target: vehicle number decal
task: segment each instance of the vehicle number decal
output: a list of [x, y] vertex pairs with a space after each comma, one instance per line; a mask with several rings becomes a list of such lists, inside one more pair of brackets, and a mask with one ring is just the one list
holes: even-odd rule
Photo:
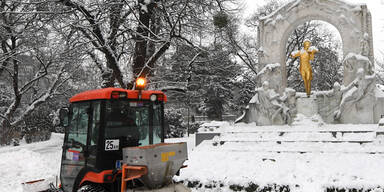
[[105, 151], [108, 151], [119, 150], [119, 139], [114, 139], [116, 140], [106, 140], [105, 143]]

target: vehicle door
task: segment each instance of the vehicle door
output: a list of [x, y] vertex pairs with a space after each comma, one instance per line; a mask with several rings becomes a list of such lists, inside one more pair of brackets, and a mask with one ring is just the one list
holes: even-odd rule
[[75, 180], [78, 174], [83, 167], [86, 166], [86, 162], [87, 140], [87, 135], [90, 119], [90, 102], [83, 102], [81, 103], [76, 103], [72, 104], [70, 111], [70, 123], [66, 130], [64, 141], [63, 150], [61, 170], [61, 180], [62, 186], [65, 191], [72, 191]]

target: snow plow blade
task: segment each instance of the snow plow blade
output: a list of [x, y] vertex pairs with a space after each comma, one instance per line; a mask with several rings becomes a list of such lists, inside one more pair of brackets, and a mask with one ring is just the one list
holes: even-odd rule
[[52, 178], [42, 179], [31, 181], [26, 182], [22, 183], [22, 186], [23, 192], [41, 192], [52, 191], [54, 190], [51, 190], [55, 188], [54, 183], [58, 184], [57, 183], [57, 178], [53, 177]]
[[182, 183], [177, 183], [179, 184], [171, 184], [167, 186], [163, 187], [159, 189], [150, 189], [144, 188], [140, 189], [129, 189], [125, 192], [191, 192], [191, 190], [183, 185]]

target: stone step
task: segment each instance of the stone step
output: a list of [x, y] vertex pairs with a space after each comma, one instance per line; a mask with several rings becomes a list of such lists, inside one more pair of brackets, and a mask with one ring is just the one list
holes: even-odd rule
[[242, 152], [253, 154], [254, 153], [291, 153], [296, 154], [315, 153], [320, 153], [325, 154], [330, 153], [349, 154], [377, 154], [384, 155], [384, 149], [378, 150], [339, 150], [319, 149], [315, 149], [317, 150], [312, 149], [300, 148], [289, 149], [285, 148], [280, 148], [282, 149], [254, 149], [250, 151], [240, 149], [226, 150], [227, 153]]
[[384, 129], [379, 129], [377, 124], [370, 124], [352, 125], [354, 124], [347, 125], [341, 124], [343, 125], [337, 124], [326, 124], [322, 126], [317, 124], [312, 124], [308, 125], [301, 122], [301, 124], [297, 126], [266, 126], [260, 127], [253, 125], [246, 125], [242, 124], [227, 128], [227, 129], [220, 132], [224, 132], [232, 133], [241, 132], [251, 133], [256, 132], [336, 132], [367, 132], [380, 131], [384, 131]]
[[219, 138], [220, 141], [241, 142], [298, 142], [296, 143], [305, 142], [345, 142], [364, 143], [373, 142], [376, 138], [376, 132], [370, 131], [345, 131], [341, 132], [333, 131], [313, 131], [293, 132], [289, 132], [279, 131], [277, 132], [226, 132], [221, 134]]
[[308, 142], [304, 143], [292, 142], [283, 142], [279, 143], [275, 142], [244, 142], [222, 141], [205, 141], [200, 145], [204, 145], [205, 150], [214, 151], [224, 151], [229, 153], [236, 152], [247, 152], [251, 154], [254, 153], [359, 153], [380, 154], [384, 154], [384, 145], [377, 145], [373, 143], [349, 142]]
[[236, 139], [232, 139], [234, 140], [228, 139], [220, 139], [219, 142], [224, 142], [251, 143], [275, 143], [279, 144], [290, 143], [334, 143], [357, 143], [361, 144], [366, 143], [371, 143], [375, 141], [374, 139], [361, 139], [351, 140], [353, 139], [336, 140], [318, 139], [319, 140], [311, 139], [306, 140], [304, 139], [297, 140], [289, 139], [274, 139], [256, 140]]
[[364, 127], [352, 126], [347, 128], [328, 128], [306, 129], [297, 128], [295, 129], [284, 128], [272, 129], [256, 129], [252, 130], [248, 129], [242, 129], [223, 132], [211, 140], [205, 141], [204, 145], [209, 145], [211, 150], [223, 150], [229, 153], [237, 151], [241, 152], [260, 153], [355, 153], [378, 154], [384, 154], [384, 131], [377, 131], [377, 129]]
[[364, 130], [360, 129], [348, 129], [350, 130], [344, 129], [331, 129], [333, 130], [327, 129], [315, 129], [317, 130], [311, 129], [281, 129], [277, 130], [265, 129], [261, 129], [263, 130], [245, 131], [240, 131], [222, 132], [225, 133], [231, 134], [244, 133], [250, 134], [255, 133], [289, 133], [296, 132], [309, 133], [313, 132], [326, 133], [332, 133], [336, 132], [347, 133], [360, 133], [379, 132], [384, 132], [384, 131], [377, 131], [374, 129], [369, 129]]

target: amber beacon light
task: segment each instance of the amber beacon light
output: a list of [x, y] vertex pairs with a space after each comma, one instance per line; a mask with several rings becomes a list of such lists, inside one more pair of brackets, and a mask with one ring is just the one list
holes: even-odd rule
[[141, 77], [137, 79], [136, 82], [136, 89], [141, 90], [143, 90], [145, 87], [146, 83], [146, 79], [145, 78], [141, 78]]

